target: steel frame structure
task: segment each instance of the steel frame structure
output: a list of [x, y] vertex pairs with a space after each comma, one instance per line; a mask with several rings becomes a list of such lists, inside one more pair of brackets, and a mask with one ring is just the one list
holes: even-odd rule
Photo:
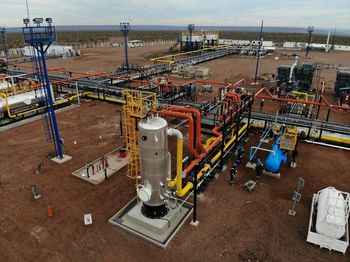
[[[49, 47], [56, 39], [55, 27], [51, 23], [51, 19], [46, 19], [48, 26], [42, 26], [38, 21], [36, 26], [28, 26], [28, 22], [25, 21], [26, 26], [22, 28], [24, 38], [24, 42], [32, 46], [34, 51], [34, 60], [36, 68], [35, 69], [38, 80], [44, 86], [45, 94], [45, 103], [47, 107], [48, 111], [44, 112], [44, 121], [45, 131], [48, 137], [51, 135], [54, 143], [57, 159], [63, 159], [63, 155], [62, 142], [59, 133], [55, 111], [53, 96], [51, 88], [46, 64], [45, 53]], [[33, 19], [34, 23], [39, 20]], [[41, 22], [43, 21], [41, 18]]]

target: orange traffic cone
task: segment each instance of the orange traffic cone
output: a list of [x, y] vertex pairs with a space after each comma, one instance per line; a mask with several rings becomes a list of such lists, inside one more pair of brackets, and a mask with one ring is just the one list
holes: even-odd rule
[[53, 217], [54, 215], [53, 208], [52, 210], [51, 206], [48, 206], [47, 212], [47, 216], [49, 217]]

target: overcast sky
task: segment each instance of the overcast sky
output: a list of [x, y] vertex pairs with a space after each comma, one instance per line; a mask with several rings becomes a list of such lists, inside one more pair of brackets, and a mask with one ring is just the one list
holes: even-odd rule
[[[258, 26], [263, 18], [265, 26], [288, 27], [303, 27], [310, 25], [320, 28], [350, 28], [350, 0], [233, 0], [126, 0], [122, 1], [118, 0], [29, 0], [30, 17], [53, 17], [55, 25], [107, 25], [118, 24], [122, 21], [128, 21], [133, 24], [142, 25], [186, 25], [191, 22], [197, 25], [220, 26]], [[15, 27], [22, 26], [22, 18], [26, 17], [26, 9], [25, 0], [0, 0], [0, 26]]]

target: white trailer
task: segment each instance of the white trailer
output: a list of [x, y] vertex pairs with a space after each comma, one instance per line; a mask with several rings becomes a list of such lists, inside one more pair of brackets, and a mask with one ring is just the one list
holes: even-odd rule
[[284, 42], [283, 44], [283, 48], [295, 48], [296, 47], [296, 43], [294, 42]]

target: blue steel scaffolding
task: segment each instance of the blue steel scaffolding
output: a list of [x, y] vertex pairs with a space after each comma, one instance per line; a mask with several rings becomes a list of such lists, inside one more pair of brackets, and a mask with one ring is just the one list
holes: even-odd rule
[[44, 94], [44, 101], [46, 108], [43, 114], [43, 120], [46, 137], [49, 142], [53, 141], [54, 143], [56, 155], [58, 159], [63, 159], [62, 141], [61, 141], [58, 128], [55, 112], [53, 95], [48, 76], [45, 57], [46, 52], [49, 47], [56, 39], [55, 27], [51, 25], [52, 19], [47, 17], [46, 22], [49, 24], [46, 26], [42, 26], [43, 20], [42, 18], [36, 18], [32, 20], [36, 26], [29, 26], [29, 19], [25, 19], [23, 20], [26, 26], [22, 28], [25, 43], [30, 44], [33, 48], [33, 61], [38, 82], [42, 84], [41, 90]]

